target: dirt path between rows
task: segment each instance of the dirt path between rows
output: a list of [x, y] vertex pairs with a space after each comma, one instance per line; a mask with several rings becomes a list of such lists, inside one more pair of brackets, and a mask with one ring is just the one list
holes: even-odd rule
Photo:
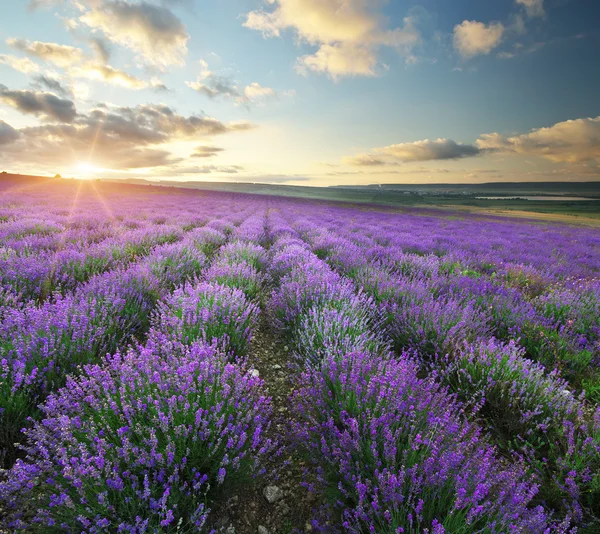
[[[313, 529], [310, 525], [316, 503], [313, 497], [302, 484], [304, 477], [303, 469], [304, 461], [289, 450], [278, 456], [274, 456], [267, 468], [269, 472], [254, 485], [242, 487], [236, 491], [216, 514], [214, 527], [220, 532], [226, 534], [285, 534], [293, 532], [309, 532]], [[288, 347], [280, 340], [269, 324], [269, 320], [263, 314], [260, 325], [254, 333], [248, 358], [248, 366], [258, 371], [260, 376], [265, 382], [267, 392], [273, 399], [273, 418], [270, 437], [284, 447], [290, 447], [288, 427], [290, 416], [290, 395], [293, 389], [293, 378], [295, 371], [289, 368], [291, 357]]]

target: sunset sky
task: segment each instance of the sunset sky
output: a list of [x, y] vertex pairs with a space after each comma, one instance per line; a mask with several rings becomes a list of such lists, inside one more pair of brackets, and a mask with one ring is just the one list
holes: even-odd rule
[[0, 0], [0, 171], [90, 177], [262, 182], [313, 185], [392, 183], [574, 180], [600, 180], [600, 2], [596, 0], [380, 0]]

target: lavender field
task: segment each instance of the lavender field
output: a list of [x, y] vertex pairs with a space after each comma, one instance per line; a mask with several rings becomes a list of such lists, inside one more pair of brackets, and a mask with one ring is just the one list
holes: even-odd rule
[[271, 197], [65, 180], [2, 185], [0, 193], [0, 459], [0, 525], [8, 532], [179, 532], [276, 533], [280, 532], [425, 533], [600, 533], [600, 230], [497, 217], [467, 215], [440, 210], [391, 211]]

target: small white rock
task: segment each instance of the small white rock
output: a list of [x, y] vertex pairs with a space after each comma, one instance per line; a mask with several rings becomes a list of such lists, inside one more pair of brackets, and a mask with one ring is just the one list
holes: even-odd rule
[[259, 377], [260, 375], [259, 371], [256, 369], [251, 369], [249, 372], [249, 374], [253, 377]]
[[282, 499], [284, 496], [283, 490], [277, 486], [272, 485], [264, 488], [263, 494], [264, 496], [269, 503], [272, 504]]
[[258, 534], [269, 534], [269, 533], [268, 529], [264, 526], [263, 525], [259, 525], [258, 528]]
[[277, 364], [274, 364], [272, 367], [273, 370], [278, 370], [282, 369], [281, 365]]

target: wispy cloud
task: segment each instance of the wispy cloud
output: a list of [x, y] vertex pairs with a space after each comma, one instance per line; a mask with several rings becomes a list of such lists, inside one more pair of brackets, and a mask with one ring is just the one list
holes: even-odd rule
[[68, 72], [74, 77], [98, 81], [130, 89], [137, 90], [149, 88], [157, 90], [166, 90], [166, 87], [157, 77], [150, 80], [145, 80], [123, 71], [107, 65], [91, 62], [74, 68]]
[[[200, 60], [200, 71], [196, 81], [186, 81], [186, 85], [199, 93], [212, 99], [223, 98], [233, 101], [237, 105], [249, 105], [265, 103], [266, 101], [276, 99], [281, 94], [271, 87], [264, 87], [257, 82], [254, 82], [242, 87], [230, 77], [213, 72], [209, 69], [208, 64], [205, 60]], [[282, 94], [289, 96], [294, 93], [287, 91]]]
[[208, 158], [216, 156], [220, 153], [224, 151], [224, 149], [219, 147], [209, 146], [198, 146], [195, 150], [191, 157], [200, 158]]
[[527, 13], [531, 17], [537, 17], [544, 16], [545, 12], [544, 7], [544, 0], [516, 0], [516, 3], [524, 7]]
[[82, 49], [76, 47], [49, 42], [31, 41], [15, 38], [10, 38], [5, 41], [11, 47], [21, 51], [28, 55], [39, 58], [44, 61], [49, 62], [61, 67], [67, 67], [81, 62], [84, 56]]
[[0, 64], [6, 65], [17, 71], [28, 74], [40, 71], [40, 66], [28, 58], [23, 58], [5, 54], [0, 54]]
[[[31, 41], [9, 37], [6, 42], [10, 46], [31, 56], [65, 69], [69, 77], [86, 79], [136, 90], [149, 88], [156, 90], [166, 90], [166, 86], [156, 77], [149, 80], [142, 79], [124, 71], [110, 66], [106, 62], [110, 56], [108, 45], [101, 39], [92, 39], [90, 43], [98, 59], [92, 59], [84, 54], [81, 48], [49, 42]], [[8, 55], [0, 55], [0, 62], [26, 73], [39, 72], [39, 66], [28, 58], [20, 58]]]

